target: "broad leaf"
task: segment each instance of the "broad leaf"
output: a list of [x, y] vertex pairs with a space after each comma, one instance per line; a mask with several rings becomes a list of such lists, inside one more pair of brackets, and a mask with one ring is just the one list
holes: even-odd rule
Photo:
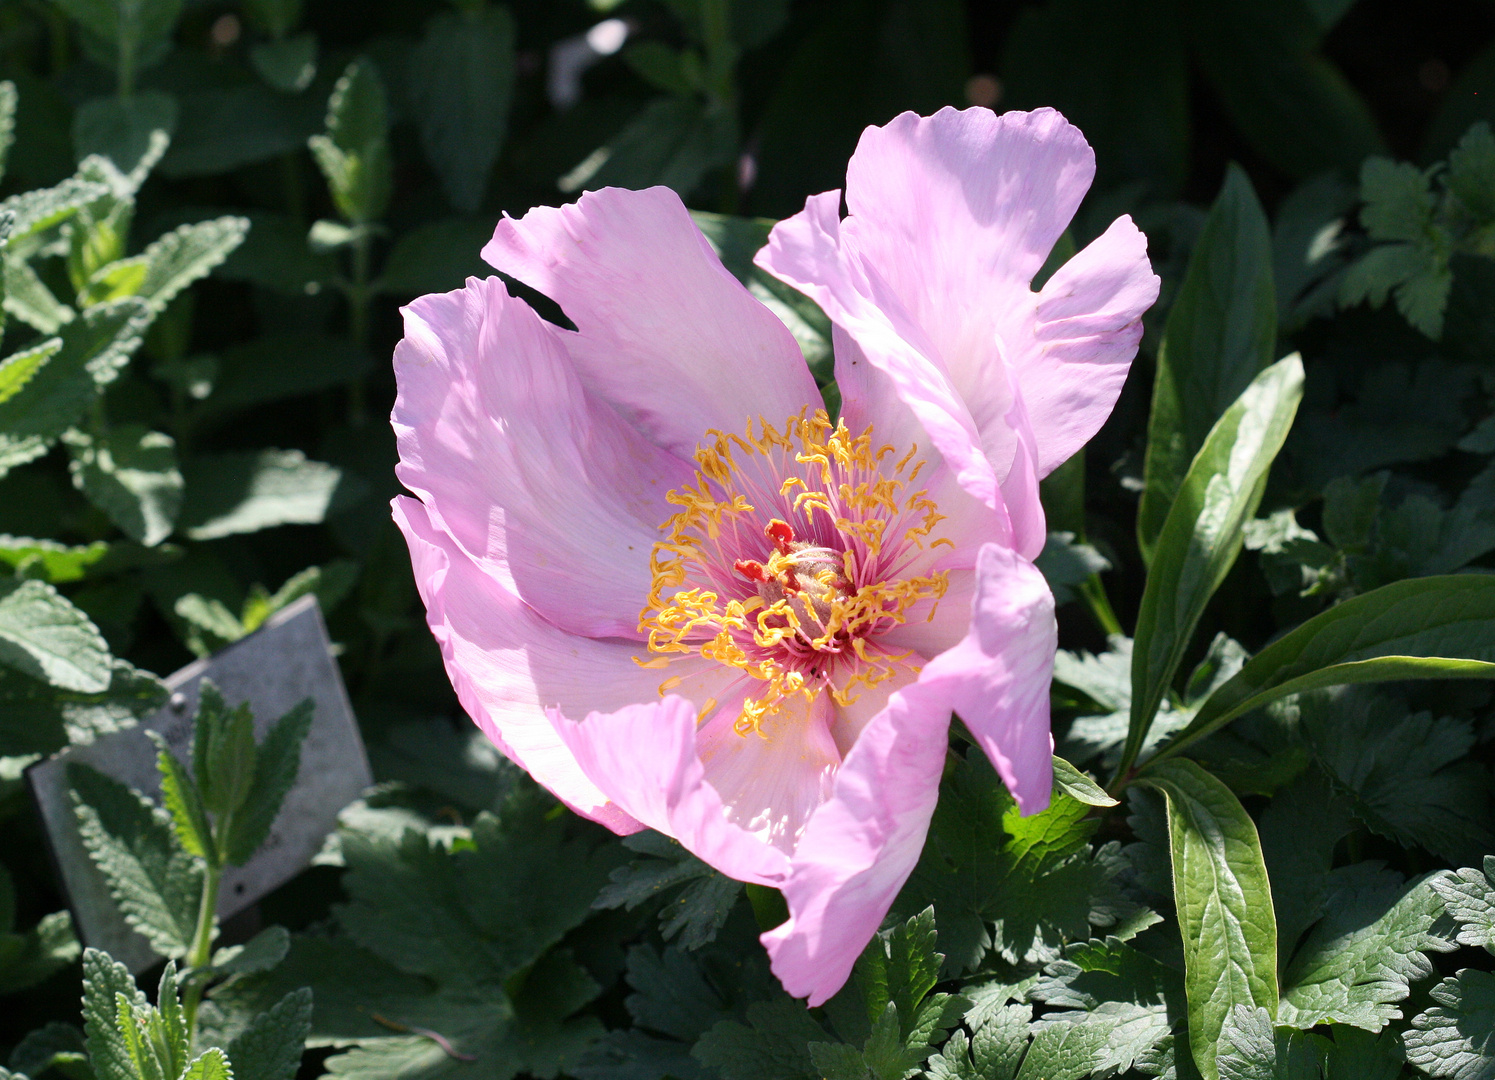
[[1147, 780], [1167, 795], [1175, 900], [1183, 941], [1190, 1044], [1195, 1061], [1206, 1080], [1215, 1080], [1220, 1075], [1215, 1060], [1223, 1024], [1235, 1006], [1260, 1007], [1273, 1014], [1277, 1006], [1277, 934], [1269, 882], [1255, 825], [1228, 787], [1191, 761], [1177, 760], [1157, 766]]
[[249, 219], [241, 217], [222, 217], [217, 219], [182, 226], [154, 241], [142, 253], [147, 269], [136, 294], [151, 304], [154, 309], [161, 310], [182, 290], [221, 263], [243, 240], [249, 228]]
[[0, 582], [0, 663], [64, 690], [88, 694], [102, 693], [110, 688], [111, 660], [104, 638], [86, 615], [46, 582], [32, 580]]
[[1348, 600], [1312, 618], [1262, 650], [1202, 704], [1191, 723], [1167, 748], [1171, 754], [1245, 713], [1286, 695], [1321, 687], [1388, 680], [1495, 677], [1495, 577], [1480, 575], [1454, 575], [1400, 581]]
[[1466, 969], [1438, 984], [1430, 992], [1436, 1005], [1412, 1020], [1412, 1029], [1404, 1034], [1407, 1060], [1428, 1075], [1445, 1080], [1491, 1080], [1495, 1075], [1495, 976], [1485, 971]]
[[1460, 944], [1481, 947], [1495, 954], [1495, 856], [1486, 855], [1483, 860], [1483, 870], [1467, 867], [1458, 870], [1451, 876], [1436, 876], [1428, 882], [1442, 900], [1447, 911], [1460, 925], [1456, 939]]
[[289, 994], [268, 1011], [257, 1016], [228, 1044], [228, 1056], [233, 1066], [235, 1080], [295, 1080], [311, 1027], [313, 992], [307, 987]]
[[199, 456], [185, 467], [186, 492], [182, 523], [189, 539], [206, 540], [288, 524], [319, 524], [337, 502], [350, 503], [361, 493], [361, 484], [331, 465], [309, 460], [299, 451], [266, 449], [257, 452]]
[[661, 936], [668, 942], [679, 935], [678, 945], [691, 951], [713, 941], [742, 893], [742, 883], [725, 876], [695, 857], [675, 840], [652, 832], [641, 832], [625, 839], [623, 845], [646, 856], [612, 870], [609, 883], [602, 889], [592, 906], [602, 909], [625, 907], [630, 911], [683, 885], [682, 890], [659, 909]]
[[721, 1021], [702, 1036], [691, 1052], [695, 1058], [719, 1071], [724, 1080], [819, 1080], [821, 1074], [808, 1049], [809, 1044], [823, 1040], [825, 1034], [800, 1002], [784, 997], [769, 1003], [753, 1003], [746, 1011], [747, 1025], [732, 1021]]
[[75, 486], [131, 538], [146, 546], [154, 546], [170, 535], [181, 504], [184, 480], [176, 462], [175, 441], [168, 435], [147, 430], [143, 425], [130, 424], [117, 426], [100, 435], [74, 429], [63, 436], [71, 458], [70, 469]]
[[60, 339], [52, 338], [10, 355], [0, 362], [0, 403], [4, 403], [22, 390], [35, 375], [60, 349], [62, 344]]
[[1271, 245], [1265, 216], [1245, 173], [1233, 163], [1191, 256], [1180, 290], [1170, 309], [1159, 348], [1148, 436], [1144, 487], [1136, 524], [1143, 553], [1150, 558], [1173, 500], [1195, 456], [1218, 419], [1274, 357], [1277, 327]]
[[1291, 425], [1302, 393], [1303, 369], [1296, 353], [1262, 371], [1213, 427], [1186, 474], [1162, 528], [1144, 589], [1134, 641], [1130, 724], [1121, 762], [1122, 772], [1135, 761], [1207, 604], [1234, 563], [1243, 543], [1245, 524], [1253, 518], [1263, 493], [1268, 473]]
[[99, 949], [86, 949], [83, 958], [83, 1017], [89, 1061], [98, 1080], [136, 1080], [129, 1053], [117, 1022], [118, 1008], [117, 999], [122, 995], [137, 1008], [147, 1007], [146, 998], [137, 988], [127, 969]]

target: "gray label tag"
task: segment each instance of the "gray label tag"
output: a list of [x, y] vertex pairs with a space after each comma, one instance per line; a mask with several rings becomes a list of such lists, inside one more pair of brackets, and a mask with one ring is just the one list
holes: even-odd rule
[[148, 943], [123, 920], [103, 878], [83, 847], [64, 775], [67, 762], [83, 762], [159, 801], [160, 785], [154, 745], [144, 731], [160, 732], [180, 761], [188, 762], [200, 682], [207, 677], [217, 686], [231, 707], [248, 700], [253, 713], [257, 740], [280, 717], [308, 696], [316, 703], [312, 723], [303, 748], [296, 784], [287, 796], [263, 848], [244, 866], [226, 868], [218, 903], [220, 921], [234, 915], [297, 874], [310, 862], [336, 824], [337, 814], [373, 782], [368, 761], [315, 597], [305, 597], [272, 616], [263, 627], [212, 657], [186, 666], [165, 680], [172, 693], [169, 704], [139, 727], [100, 738], [90, 745], [70, 747], [25, 771], [42, 817], [82, 942], [105, 950], [136, 973], [158, 959]]

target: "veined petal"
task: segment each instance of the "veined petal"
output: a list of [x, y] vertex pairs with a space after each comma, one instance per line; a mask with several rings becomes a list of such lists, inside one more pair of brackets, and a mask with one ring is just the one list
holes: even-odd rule
[[780, 851], [729, 820], [721, 796], [708, 780], [696, 749], [696, 705], [674, 694], [657, 702], [630, 706], [609, 714], [593, 712], [577, 723], [551, 710], [553, 728], [569, 748], [584, 773], [614, 802], [639, 822], [672, 837], [705, 862], [735, 879], [777, 886], [788, 872], [788, 858]]
[[832, 797], [811, 817], [792, 859], [789, 876], [781, 887], [791, 913], [788, 921], [760, 937], [772, 958], [772, 969], [792, 996], [808, 997], [810, 1006], [818, 1006], [839, 990], [919, 858], [936, 801], [946, 751], [949, 710], [941, 691], [916, 683], [892, 694], [885, 709], [868, 723], [838, 772]]
[[992, 543], [983, 549], [978, 560], [969, 631], [961, 642], [933, 659], [921, 672], [920, 683], [941, 689], [992, 762], [1025, 815], [1041, 811], [1048, 805], [1052, 780], [1052, 738], [1049, 719], [1049, 691], [1057, 642], [1053, 597], [1039, 569], [1010, 550]]
[[812, 813], [829, 797], [841, 755], [830, 730], [834, 712], [828, 694], [821, 693], [808, 703], [802, 695], [790, 696], [776, 712], [764, 717], [759, 732], [740, 734], [733, 729], [746, 695], [762, 686], [745, 679], [737, 693], [725, 699], [699, 731], [698, 746], [706, 777], [725, 802], [729, 818], [751, 834], [787, 853], [792, 851]]
[[399, 392], [392, 416], [401, 456], [396, 475], [425, 502], [431, 517], [483, 569], [562, 629], [595, 636], [638, 637], [637, 619], [650, 585], [649, 555], [660, 523], [671, 511], [663, 496], [692, 475], [683, 462], [657, 447], [581, 387], [556, 328], [543, 322], [526, 303], [509, 295], [500, 279], [488, 278], [451, 293], [423, 297], [405, 308], [406, 334], [394, 353]]
[[1093, 437], [1110, 414], [1125, 381], [1143, 333], [1142, 315], [1157, 300], [1160, 284], [1147, 259], [1146, 238], [1129, 218], [1124, 216], [1056, 272], [1040, 292], [1025, 324], [1014, 333], [1009, 362], [1019, 381], [1038, 445], [1037, 473], [1044, 477]]
[[687, 459], [708, 429], [738, 432], [747, 419], [762, 416], [776, 424], [821, 400], [796, 342], [783, 324], [727, 272], [673, 190], [659, 186], [640, 192], [611, 189], [585, 193], [574, 205], [535, 208], [518, 220], [504, 216], [482, 255], [491, 264], [554, 299], [578, 328], [563, 335], [584, 386], [609, 402], [660, 446]]
[[[465, 555], [448, 533], [434, 525], [423, 504], [406, 496], [393, 500], [394, 519], [406, 536], [429, 627], [440, 646], [447, 673], [465, 710], [496, 746], [574, 810], [621, 833], [637, 831], [638, 822], [609, 802], [608, 796], [582, 772], [545, 713], [548, 707], [576, 716], [658, 699], [659, 672], [640, 668], [633, 660], [641, 648], [628, 642], [596, 640], [566, 633], [545, 620]], [[675, 666], [678, 672], [717, 677], [712, 664], [681, 659]], [[711, 691], [696, 679], [685, 686], [703, 702]]]

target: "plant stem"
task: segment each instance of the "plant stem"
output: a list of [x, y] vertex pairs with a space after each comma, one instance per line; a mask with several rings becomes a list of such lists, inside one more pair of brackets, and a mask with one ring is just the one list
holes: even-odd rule
[[1092, 616], [1103, 631], [1109, 636], [1122, 635], [1124, 630], [1110, 603], [1103, 584], [1098, 574], [1093, 574], [1078, 586], [1078, 591], [1086, 602]]
[[[205, 869], [197, 922], [190, 951], [186, 958], [187, 965], [195, 974], [210, 963], [214, 935], [216, 908], [222, 877], [222, 866], [211, 859]], [[204, 988], [204, 980], [198, 976], [190, 981], [185, 991], [183, 1005], [184, 1016], [190, 1040], [195, 1039], [197, 1013]]]

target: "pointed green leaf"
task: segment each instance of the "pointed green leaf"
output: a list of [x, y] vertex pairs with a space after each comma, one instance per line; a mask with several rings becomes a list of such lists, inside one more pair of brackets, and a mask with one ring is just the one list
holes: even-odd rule
[[1118, 802], [1105, 792], [1095, 780], [1062, 758], [1053, 756], [1054, 784], [1072, 798], [1088, 806], [1103, 807], [1117, 806]]
[[202, 888], [202, 864], [178, 846], [169, 815], [124, 785], [88, 767], [73, 763], [68, 766], [67, 775], [84, 845], [101, 872], [127, 921], [151, 942], [153, 947], [164, 956], [185, 956], [192, 940]]
[[43, 334], [55, 334], [60, 327], [75, 317], [73, 309], [59, 300], [26, 261], [10, 252], [0, 256], [3, 260], [4, 310]]
[[228, 1056], [233, 1065], [236, 1080], [294, 1080], [311, 1030], [313, 991], [309, 988], [301, 988], [288, 994], [268, 1011], [257, 1016], [232, 1040], [228, 1048]]
[[310, 728], [314, 713], [314, 702], [307, 698], [277, 720], [259, 746], [255, 756], [253, 782], [234, 818], [230, 835], [224, 840], [226, 861], [237, 866], [248, 861], [264, 842], [286, 796], [294, 785], [299, 769], [302, 746]]
[[1196, 741], [1237, 717], [1286, 695], [1321, 687], [1406, 679], [1495, 678], [1495, 577], [1469, 574], [1403, 580], [1352, 598], [1312, 618], [1262, 650], [1203, 703], [1187, 728], [1169, 745], [1170, 752]]
[[1485, 971], [1465, 969], [1439, 983], [1430, 993], [1436, 1005], [1412, 1020], [1412, 1029], [1404, 1034], [1407, 1060], [1425, 1073], [1440, 1080], [1490, 1080], [1495, 1077], [1495, 975]]
[[246, 237], [250, 221], [243, 217], [226, 216], [215, 219], [182, 226], [154, 241], [142, 254], [148, 268], [136, 293], [159, 311], [182, 290], [223, 262]]
[[11, 229], [5, 241], [6, 246], [13, 251], [37, 234], [58, 225], [84, 207], [109, 194], [109, 186], [94, 179], [75, 175], [50, 188], [37, 189], [12, 196], [0, 202], [0, 214], [9, 213], [13, 215]]
[[1277, 935], [1269, 882], [1255, 825], [1229, 787], [1191, 761], [1178, 759], [1157, 765], [1145, 781], [1166, 794], [1175, 897], [1183, 941], [1190, 1047], [1204, 1080], [1217, 1080], [1220, 1074], [1215, 1061], [1223, 1026], [1232, 1009], [1240, 1005], [1265, 1008], [1271, 1016], [1277, 1009]]
[[207, 858], [214, 852], [212, 834], [207, 814], [195, 785], [185, 769], [168, 747], [163, 737], [156, 732], [148, 731], [158, 750], [157, 767], [161, 777], [162, 803], [170, 815], [178, 838], [184, 850], [195, 856]]
[[1133, 646], [1132, 697], [1129, 727], [1120, 771], [1124, 772], [1135, 761], [1207, 604], [1231, 568], [1243, 544], [1245, 523], [1252, 519], [1263, 494], [1269, 470], [1288, 433], [1302, 395], [1303, 367], [1296, 353], [1262, 371], [1216, 423], [1189, 468], [1162, 528], [1144, 589]]
[[60, 350], [62, 343], [59, 338], [51, 338], [5, 358], [0, 364], [0, 403], [5, 402], [23, 390], [37, 372]]
[[1142, 551], [1150, 558], [1173, 500], [1193, 459], [1217, 420], [1271, 361], [1276, 343], [1276, 301], [1273, 282], [1271, 244], [1265, 215], [1244, 171], [1233, 163], [1188, 262], [1183, 283], [1171, 308], [1159, 347], [1145, 463], [1145, 485], [1138, 511], [1137, 526]]
[[190, 1063], [182, 1074], [181, 1080], [234, 1080], [234, 1073], [231, 1067], [229, 1058], [219, 1048], [211, 1048]]
[[136, 987], [133, 979], [124, 965], [116, 963], [104, 952], [91, 948], [84, 951], [83, 962], [83, 1016], [88, 1054], [93, 1071], [99, 1080], [137, 1080], [124, 1039], [117, 1026], [117, 995], [124, 995], [138, 1008], [146, 1008], [146, 998]]
[[3, 178], [10, 149], [14, 141], [15, 118], [18, 98], [15, 83], [8, 80], [0, 83], [0, 178]]

